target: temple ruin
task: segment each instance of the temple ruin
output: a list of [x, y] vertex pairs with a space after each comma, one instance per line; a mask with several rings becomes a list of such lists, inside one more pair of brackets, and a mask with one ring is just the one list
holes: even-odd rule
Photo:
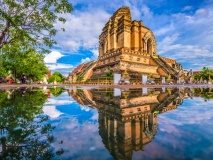
[[[121, 79], [124, 72], [127, 72], [130, 78], [130, 84], [145, 84], [150, 77], [156, 84], [160, 84], [165, 83], [168, 78], [169, 77], [173, 83], [177, 83], [177, 82], [184, 73], [181, 65], [175, 60], [157, 55], [156, 42], [155, 36], [151, 30], [144, 25], [142, 21], [137, 21], [132, 19], [129, 7], [123, 7], [119, 8], [110, 18], [109, 21], [105, 24], [99, 37], [99, 55], [95, 65], [91, 65], [89, 70], [88, 68], [86, 73], [85, 70], [77, 71], [82, 76], [88, 72], [91, 72], [90, 76], [84, 77], [84, 79], [80, 82], [77, 81], [77, 77], [75, 80], [69, 80], [70, 83], [80, 83], [82, 82], [90, 84], [112, 84], [119, 83], [120, 78]], [[72, 77], [74, 75], [70, 73], [69, 77]], [[113, 72], [113, 75], [108, 74]]]

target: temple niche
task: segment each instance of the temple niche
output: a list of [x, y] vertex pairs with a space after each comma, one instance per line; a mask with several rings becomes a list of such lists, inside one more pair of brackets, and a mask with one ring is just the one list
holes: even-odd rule
[[[175, 84], [181, 75], [182, 77], [182, 66], [172, 59], [163, 57], [157, 55], [156, 40], [153, 32], [140, 21], [132, 20], [130, 8], [125, 6], [118, 9], [110, 18], [103, 28], [101, 33], [99, 37], [99, 55], [95, 65], [92, 68], [92, 72], [91, 76], [86, 78], [84, 83], [93, 84], [109, 84], [118, 83], [120, 77], [124, 72], [128, 72], [130, 79], [130, 83], [145, 84], [148, 76], [151, 75], [154, 79], [156, 84], [160, 84], [165, 83], [165, 78], [170, 77]], [[118, 77], [114, 76], [113, 78], [106, 80], [106, 74], [112, 70], [114, 75], [118, 75]]]

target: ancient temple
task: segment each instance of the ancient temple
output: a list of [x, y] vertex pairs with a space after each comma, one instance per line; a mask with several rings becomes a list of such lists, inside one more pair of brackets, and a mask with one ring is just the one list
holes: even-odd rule
[[151, 142], [154, 139], [158, 129], [158, 115], [165, 112], [176, 109], [179, 105], [183, 103], [183, 99], [187, 97], [185, 92], [177, 89], [132, 89], [124, 91], [119, 90], [110, 88], [105, 88], [101, 89], [83, 90], [78, 89], [69, 91], [69, 95], [79, 103], [79, 104], [98, 109], [99, 134], [101, 137], [103, 143], [110, 153], [115, 159], [123, 159], [127, 160], [132, 158], [133, 151], [143, 151], [147, 144]]
[[130, 82], [133, 83], [137, 82], [142, 83], [146, 83], [147, 79], [150, 74], [152, 78], [154, 78], [155, 82], [160, 84], [165, 82], [165, 81], [169, 75], [175, 84], [177, 79], [183, 74], [182, 66], [175, 60], [163, 57], [157, 55], [156, 42], [155, 36], [151, 30], [144, 25], [142, 21], [132, 20], [131, 13], [129, 7], [121, 7], [116, 11], [105, 25], [102, 30], [102, 32], [99, 37], [99, 54], [98, 58], [97, 63], [92, 69], [93, 74], [84, 81], [88, 83], [91, 82], [96, 84], [100, 82], [101, 83], [107, 83], [106, 74], [113, 70], [113, 75], [110, 79], [113, 79], [113, 83], [118, 83], [119, 79], [121, 78], [124, 71], [127, 71], [130, 76]]

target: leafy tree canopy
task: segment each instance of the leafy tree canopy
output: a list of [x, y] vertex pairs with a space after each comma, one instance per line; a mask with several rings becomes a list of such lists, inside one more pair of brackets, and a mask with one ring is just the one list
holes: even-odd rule
[[198, 97], [202, 97], [206, 103], [207, 100], [208, 101], [212, 100], [213, 99], [213, 95], [212, 88], [195, 88], [194, 91], [194, 95]]
[[3, 77], [7, 76], [7, 71], [6, 70], [2, 65], [1, 63], [0, 66], [0, 76], [5, 76]]
[[53, 96], [54, 95], [56, 97], [57, 97], [61, 94], [66, 91], [66, 90], [60, 87], [52, 87], [54, 88], [49, 88], [49, 90]]
[[41, 80], [48, 71], [48, 70], [44, 63], [43, 58], [44, 60], [44, 55], [40, 53], [36, 52], [37, 51], [33, 48], [29, 47], [24, 47], [19, 44], [21, 43], [15, 42], [12, 47], [6, 46], [4, 46], [3, 51], [4, 51], [2, 57], [2, 68], [8, 72], [8, 71], [12, 71], [14, 78], [19, 77], [24, 73], [27, 77], [27, 78], [35, 80]]
[[197, 80], [203, 79], [204, 80], [212, 80], [213, 76], [213, 70], [206, 67], [204, 67], [201, 72], [199, 72], [195, 74], [194, 75], [194, 79]]
[[58, 82], [62, 82], [66, 79], [65, 78], [60, 72], [55, 72], [52, 74], [53, 75], [48, 78], [48, 83], [53, 83], [54, 81]]
[[59, 72], [54, 72], [53, 75], [55, 76], [59, 76], [61, 79], [63, 77], [61, 73]]
[[[56, 35], [57, 31], [54, 27], [53, 23], [57, 20], [57, 21], [66, 22], [66, 19], [59, 16], [65, 13], [70, 13], [72, 10], [72, 5], [66, 0], [0, 0], [0, 49], [5, 45], [12, 44], [15, 42], [20, 42], [21, 45], [27, 45], [33, 47], [39, 48], [45, 52], [45, 46], [51, 47], [54, 44], [56, 44], [52, 37]], [[63, 32], [65, 30], [62, 28]]]

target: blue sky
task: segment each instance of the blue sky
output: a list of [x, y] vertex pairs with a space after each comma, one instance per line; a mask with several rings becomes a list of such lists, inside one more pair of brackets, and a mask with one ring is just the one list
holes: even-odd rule
[[119, 8], [123, 6], [127, 6], [130, 7], [133, 20], [142, 20], [145, 25], [153, 31], [157, 40], [157, 54], [166, 57], [176, 59], [186, 69], [200, 70], [205, 66], [213, 68], [212, 62], [213, 60], [213, 44], [212, 46], [213, 38], [213, 0], [157, 0], [153, 1], [147, 0], [115, 0], [111, 1], [107, 0], [69, 0], [73, 5], [74, 9], [72, 13], [62, 15], [68, 20], [64, 25], [56, 21], [54, 25], [57, 29], [66, 28], [65, 32], [59, 32], [55, 38], [57, 40], [58, 44], [51, 49], [53, 52], [46, 56], [45, 61], [50, 70], [55, 71], [59, 71], [66, 75], [73, 70], [75, 66], [82, 62], [87, 62], [94, 59], [97, 59], [98, 53], [98, 38], [104, 25], [109, 19], [112, 14]]

